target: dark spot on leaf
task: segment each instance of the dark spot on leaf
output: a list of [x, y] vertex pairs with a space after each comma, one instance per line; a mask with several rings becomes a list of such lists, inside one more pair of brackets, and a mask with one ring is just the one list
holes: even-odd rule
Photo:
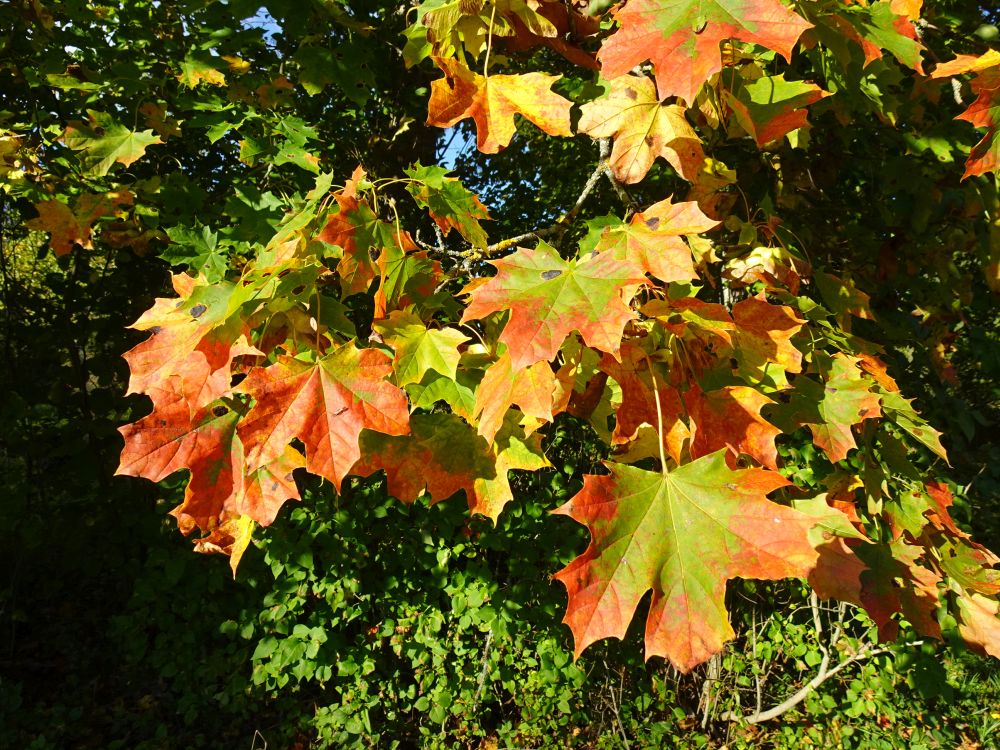
[[654, 230], [658, 228], [660, 221], [658, 217], [652, 217], [645, 221], [646, 226]]
[[278, 274], [278, 278], [282, 278], [289, 273], [291, 269], [285, 269]]
[[835, 387], [827, 385], [825, 389], [827, 393], [831, 393], [832, 394], [837, 392], [839, 390]]
[[299, 285], [292, 290], [292, 294], [294, 295], [298, 295], [302, 293], [305, 289], [304, 285]]
[[105, 135], [106, 131], [103, 127], [98, 126], [94, 128], [94, 132], [97, 136], [101, 136]]
[[180, 301], [179, 299], [175, 305], [175, 309], [179, 309], [181, 307], [185, 304], [185, 300], [181, 299]]
[[730, 490], [733, 491], [737, 490], [737, 488], [736, 484], [732, 483], [725, 483], [725, 488]]
[[199, 304], [191, 309], [191, 315], [195, 318], [199, 318], [208, 308], [203, 304]]
[[551, 280], [561, 275], [562, 271], [560, 270], [549, 270], [541, 273], [542, 279], [546, 281]]
[[284, 477], [284, 481], [288, 482], [292, 482], [293, 480], [293, 474], [294, 473], [290, 472]]
[[214, 407], [212, 411], [213, 415], [217, 417], [221, 417], [228, 413], [228, 408], [224, 406], [220, 405], [215, 407]]
[[626, 97], [634, 101], [637, 97], [637, 93], [633, 89], [629, 88], [624, 91]]
[[348, 411], [348, 407], [345, 406], [334, 412], [332, 416], [339, 416], [339, 415], [344, 413], [344, 412]]
[[150, 333], [154, 335], [160, 333], [162, 329], [161, 326], [153, 326], [153, 327], [149, 329]]
[[654, 144], [654, 140], [652, 136], [648, 135], [644, 137], [644, 142], [647, 146], [652, 147]]
[[273, 481], [270, 489], [272, 493], [273, 492], [277, 491], [279, 487], [279, 483], [277, 481]]
[[162, 419], [158, 420], [159, 427], [164, 427], [167, 425], [167, 421]]

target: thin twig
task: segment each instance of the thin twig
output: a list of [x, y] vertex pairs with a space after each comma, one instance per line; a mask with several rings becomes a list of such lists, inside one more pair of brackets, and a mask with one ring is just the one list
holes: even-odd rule
[[483, 650], [480, 673], [478, 679], [472, 707], [472, 714], [474, 715], [477, 709], [489, 669], [489, 663], [488, 659], [494, 634], [492, 628], [488, 631]]

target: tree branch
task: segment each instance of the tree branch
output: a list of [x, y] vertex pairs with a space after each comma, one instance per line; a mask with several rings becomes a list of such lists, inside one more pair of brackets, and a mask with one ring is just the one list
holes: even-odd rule
[[[801, 703], [809, 694], [823, 683], [853, 663], [874, 657], [892, 651], [889, 647], [871, 649], [866, 647], [857, 653], [843, 660], [831, 669], [827, 670], [828, 657], [825, 657], [816, 676], [800, 689], [783, 702], [763, 712], [757, 711], [750, 715], [740, 716], [732, 712], [727, 712], [721, 715], [720, 719], [727, 721], [740, 721], [752, 724], [761, 723], [778, 717]], [[914, 646], [921, 645], [923, 641], [919, 640], [904, 644], [904, 646]]]

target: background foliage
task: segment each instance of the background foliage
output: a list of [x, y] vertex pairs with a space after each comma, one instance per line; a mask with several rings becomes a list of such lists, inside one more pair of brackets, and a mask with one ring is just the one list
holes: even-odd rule
[[[470, 148], [471, 132], [424, 128], [431, 67], [406, 68], [400, 54], [408, 9], [383, 3], [133, 2], [114, 6], [17, 0], [0, 4], [0, 211], [5, 398], [0, 408], [2, 590], [0, 594], [0, 743], [28, 747], [126, 747], [420, 745], [741, 746], [946, 747], [992, 743], [1000, 684], [993, 662], [937, 644], [901, 645], [846, 669], [778, 723], [747, 726], [724, 717], [782, 701], [813, 676], [839, 612], [824, 605], [818, 632], [806, 589], [796, 583], [732, 583], [727, 599], [740, 635], [720, 659], [684, 678], [658, 660], [643, 664], [637, 623], [623, 643], [601, 641], [574, 663], [568, 631], [559, 624], [566, 596], [548, 577], [585, 548], [586, 531], [548, 512], [572, 496], [603, 453], [577, 421], [563, 417], [545, 438], [551, 469], [515, 478], [517, 502], [493, 525], [463, 513], [460, 503], [402, 505], [388, 496], [381, 480], [352, 481], [340, 497], [316, 481], [259, 536], [234, 583], [223, 558], [190, 555], [167, 512], [182, 499], [181, 479], [162, 486], [113, 475], [121, 445], [117, 427], [148, 412], [143, 397], [123, 397], [128, 372], [120, 355], [144, 337], [125, 328], [170, 288], [168, 270], [184, 268], [216, 279], [251, 256], [324, 173], [344, 178], [360, 163], [379, 177], [398, 176], [414, 162], [454, 161], [456, 174], [490, 206], [492, 240], [550, 224], [577, 196], [597, 157], [590, 139], [550, 139], [526, 125], [506, 151], [488, 158]], [[893, 62], [877, 62], [850, 103], [852, 128], [840, 127], [841, 109], [812, 106], [809, 144], [761, 151], [746, 139], [717, 144], [716, 159], [735, 167], [752, 204], [778, 195], [812, 261], [852, 280], [869, 295], [879, 326], [855, 320], [858, 332], [886, 347], [892, 371], [928, 421], [943, 432], [953, 466], [936, 466], [956, 495], [955, 519], [987, 545], [1000, 545], [997, 511], [1000, 349], [996, 300], [984, 271], [996, 251], [997, 184], [990, 175], [961, 182], [960, 166], [977, 137], [946, 88], [917, 131], [906, 128], [912, 83]], [[992, 42], [989, 11], [960, 2], [927, 3], [922, 37], [932, 59], [984, 52]], [[69, 253], [31, 223], [54, 194], [80, 213], [84, 195], [126, 189], [135, 197], [69, 233]], [[121, 127], [150, 143], [141, 159], [109, 167], [59, 141], [67, 124], [89, 118], [99, 139]], [[829, 469], [805, 437], [782, 448], [805, 485]], [[630, 193], [643, 207], [685, 184], [663, 164]], [[755, 246], [764, 227], [747, 215], [724, 239], [737, 255]], [[871, 642], [872, 622], [848, 608], [842, 628], [850, 644]], [[403, 221], [433, 238], [433, 228], [402, 192], [393, 198]], [[619, 199], [604, 180], [588, 198], [581, 215], [598, 216]], [[556, 54], [536, 52], [551, 72], [571, 70]], [[833, 71], [824, 79], [831, 90], [852, 71]], [[791, 190], [772, 184], [775, 160]], [[900, 643], [923, 640], [905, 629]]]

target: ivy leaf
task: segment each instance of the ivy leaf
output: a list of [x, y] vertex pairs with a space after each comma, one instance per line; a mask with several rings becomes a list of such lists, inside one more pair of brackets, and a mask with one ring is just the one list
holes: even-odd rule
[[663, 474], [607, 462], [609, 476], [585, 476], [582, 491], [556, 511], [588, 526], [592, 539], [586, 551], [555, 576], [567, 587], [569, 602], [565, 619], [573, 633], [577, 655], [599, 638], [624, 636], [637, 605], [650, 588], [653, 592], [645, 633], [646, 657], [662, 655], [685, 674], [720, 650], [734, 635], [725, 607], [726, 580], [736, 577], [767, 580], [807, 576], [818, 556], [808, 538], [815, 519], [767, 500], [767, 494], [790, 483], [777, 473], [759, 469], [730, 470], [722, 450]]
[[343, 479], [360, 456], [358, 441], [361, 430], [365, 428], [390, 435], [404, 435], [410, 430], [406, 394], [385, 380], [392, 370], [390, 358], [376, 349], [359, 349], [352, 340], [312, 364], [288, 357], [280, 357], [276, 364], [263, 368], [254, 368], [237, 390], [255, 398], [255, 404], [240, 425], [239, 435], [246, 448], [247, 468], [252, 471], [277, 459], [294, 437], [301, 440], [306, 449], [307, 469], [330, 480], [339, 491]]
[[632, 0], [613, 13], [621, 28], [606, 40], [598, 54], [604, 77], [611, 79], [624, 74], [647, 59], [653, 62], [660, 98], [675, 95], [692, 105], [702, 84], [722, 69], [720, 42], [731, 39], [757, 44], [774, 50], [790, 61], [793, 48], [799, 37], [811, 25], [778, 0]]
[[616, 178], [627, 185], [643, 180], [657, 157], [665, 158], [681, 176], [693, 182], [705, 159], [700, 140], [685, 117], [685, 108], [678, 105], [664, 105], [660, 103], [653, 81], [645, 76], [626, 75], [612, 79], [609, 93], [582, 106], [579, 130], [596, 138], [614, 137], [614, 143], [609, 163]]
[[521, 370], [541, 360], [551, 361], [566, 337], [572, 330], [578, 330], [590, 347], [617, 355], [625, 324], [636, 316], [627, 303], [645, 281], [641, 268], [632, 261], [615, 259], [611, 253], [602, 253], [583, 260], [566, 262], [548, 243], [540, 242], [535, 249], [522, 248], [509, 257], [491, 262], [498, 270], [497, 275], [471, 292], [471, 300], [462, 317], [462, 323], [505, 310], [510, 310], [510, 318], [498, 340], [508, 346], [513, 369]]
[[94, 176], [105, 176], [116, 162], [128, 166], [143, 156], [147, 147], [151, 145], [162, 143], [161, 139], [150, 130], [140, 131], [131, 130], [115, 121], [111, 115], [88, 109], [89, 122], [73, 121], [67, 126], [61, 140], [71, 149], [83, 152], [81, 160], [88, 174]]
[[456, 380], [456, 372], [461, 355], [457, 347], [470, 339], [453, 328], [429, 329], [413, 312], [396, 310], [386, 319], [377, 322], [373, 325], [388, 346], [394, 350], [393, 369], [396, 385], [403, 386], [420, 382], [428, 371], [434, 371], [452, 380]]
[[407, 189], [413, 196], [418, 205], [428, 209], [433, 220], [446, 237], [453, 228], [475, 247], [485, 247], [488, 243], [487, 234], [479, 222], [490, 218], [488, 212], [477, 196], [466, 189], [458, 179], [447, 176], [448, 172], [445, 168], [437, 166], [423, 166], [418, 164], [404, 171], [414, 182], [407, 184]]
[[514, 114], [520, 114], [551, 136], [571, 136], [569, 112], [573, 103], [549, 90], [560, 77], [533, 72], [519, 75], [491, 75], [487, 79], [468, 69], [458, 60], [435, 58], [435, 63], [445, 74], [445, 78], [432, 81], [427, 124], [447, 128], [468, 117], [474, 118], [477, 129], [477, 148], [484, 153], [496, 153], [508, 145], [515, 132]]
[[734, 75], [735, 82], [731, 88], [725, 91], [725, 99], [738, 123], [761, 147], [770, 142], [781, 138], [793, 130], [803, 127], [807, 124], [807, 113], [804, 108], [831, 94], [813, 84], [802, 81], [786, 81], [783, 74], [773, 76], [764, 76], [751, 82], [743, 82]]

